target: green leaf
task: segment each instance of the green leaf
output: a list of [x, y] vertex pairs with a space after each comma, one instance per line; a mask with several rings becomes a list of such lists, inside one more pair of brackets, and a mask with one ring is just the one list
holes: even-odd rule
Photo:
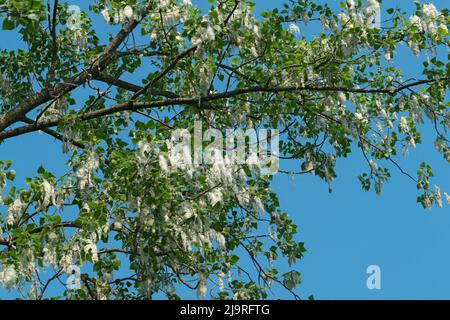
[[11, 30], [15, 29], [16, 26], [14, 21], [9, 19], [4, 19], [2, 25], [3, 30]]

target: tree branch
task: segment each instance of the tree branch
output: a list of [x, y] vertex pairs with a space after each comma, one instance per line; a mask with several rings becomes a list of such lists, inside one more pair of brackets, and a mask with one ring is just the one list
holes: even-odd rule
[[148, 13], [153, 4], [153, 0], [149, 0], [142, 10], [142, 16], [141, 20], [131, 20], [126, 24], [122, 28], [116, 36], [99, 56], [89, 67], [78, 74], [62, 83], [59, 83], [51, 88], [46, 88], [30, 97], [16, 108], [8, 112], [0, 118], [0, 132], [16, 122], [21, 121], [26, 114], [40, 105], [50, 101], [56, 97], [59, 97], [67, 93], [72, 91], [88, 81], [93, 75], [97, 74], [105, 68], [113, 59], [117, 49], [126, 38], [138, 25]]
[[[108, 75], [99, 74], [94, 76], [94, 80], [98, 80], [123, 89], [133, 92], [137, 92], [143, 90], [143, 87], [130, 83]], [[161, 96], [171, 98], [178, 98], [179, 96], [173, 92], [151, 88], [149, 88], [146, 93], [157, 96]]]
[[[232, 91], [213, 94], [201, 97], [176, 98], [164, 100], [156, 101], [136, 102], [131, 100], [114, 105], [109, 108], [97, 110], [80, 115], [77, 120], [85, 121], [98, 118], [119, 112], [128, 111], [136, 111], [149, 108], [157, 108], [178, 105], [198, 105], [200, 100], [202, 102], [207, 102], [229, 98], [251, 93], [283, 93], [307, 91], [320, 92], [343, 92], [367, 94], [395, 94], [405, 89], [415, 86], [441, 81], [448, 81], [450, 78], [436, 78], [438, 79], [422, 80], [406, 85], [395, 88], [367, 89], [360, 88], [334, 87], [326, 86], [322, 87], [306, 86], [302, 87], [296, 86], [277, 86], [273, 87], [267, 86], [258, 86], [236, 89]], [[59, 124], [61, 120], [52, 120], [38, 123], [34, 125], [29, 125], [20, 127], [6, 131], [0, 132], [0, 140], [2, 140], [47, 128], [53, 127]], [[206, 108], [215, 108], [210, 105]]]
[[[85, 149], [86, 148], [85, 145], [80, 142], [75, 141], [73, 140], [69, 141], [65, 139], [63, 135], [53, 130], [47, 128], [43, 128], [41, 131], [59, 140], [64, 143], [67, 142], [68, 142], [77, 147], [81, 149]], [[29, 124], [35, 124], [36, 122], [31, 119], [24, 117], [24, 119], [22, 119], [23, 122]]]

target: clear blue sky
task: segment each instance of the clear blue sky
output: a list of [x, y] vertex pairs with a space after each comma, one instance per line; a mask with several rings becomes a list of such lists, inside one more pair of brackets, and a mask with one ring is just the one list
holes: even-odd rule
[[[425, 210], [416, 202], [417, 193], [414, 183], [393, 169], [393, 178], [385, 187], [381, 197], [363, 191], [357, 179], [358, 175], [366, 169], [361, 154], [357, 152], [349, 158], [338, 160], [337, 167], [338, 178], [333, 184], [333, 192], [328, 194], [328, 186], [313, 176], [298, 176], [294, 178], [284, 175], [276, 175], [273, 185], [281, 200], [281, 207], [287, 211], [299, 226], [299, 240], [304, 241], [308, 251], [303, 259], [296, 265], [302, 273], [302, 284], [297, 292], [304, 298], [312, 294], [318, 299], [378, 299], [431, 298], [435, 299], [450, 298], [450, 206], [441, 209]], [[60, 143], [42, 134], [33, 134], [15, 138], [0, 146], [0, 158], [13, 160], [19, 182], [25, 177], [34, 175], [39, 165], [43, 164], [48, 169], [53, 168], [58, 172], [63, 172], [65, 159], [62, 155]], [[399, 162], [413, 174], [424, 159], [431, 164], [436, 175], [435, 181], [443, 191], [450, 191], [450, 173], [448, 163], [434, 151], [432, 129], [428, 126], [423, 126], [425, 144], [421, 145], [407, 157], [400, 157]], [[382, 290], [368, 290], [366, 286], [366, 268], [371, 264], [380, 265], [382, 274]], [[403, 47], [395, 60], [396, 65], [405, 67], [409, 75], [417, 75], [418, 70], [410, 68], [421, 64]], [[18, 42], [13, 34], [0, 31], [0, 49], [17, 47]], [[383, 9], [393, 6], [400, 6], [409, 13], [414, 7], [412, 0], [400, 1], [383, 1]], [[435, 3], [439, 10], [448, 7], [448, 0], [436, 0]], [[255, 0], [258, 10], [266, 8], [269, 1]], [[99, 33], [107, 27], [97, 18]], [[86, 6], [87, 1], [70, 1], [74, 5]], [[0, 298], [10, 296], [5, 291], [0, 290]], [[280, 291], [278, 297], [289, 298], [287, 294]], [[338, 1], [327, 1], [337, 7]], [[205, 4], [205, 0], [194, 2]], [[291, 164], [284, 164], [285, 169]]]

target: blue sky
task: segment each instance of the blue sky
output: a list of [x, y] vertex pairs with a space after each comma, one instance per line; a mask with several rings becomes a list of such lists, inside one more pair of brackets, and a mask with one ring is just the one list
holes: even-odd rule
[[[346, 159], [340, 159], [337, 163], [338, 178], [333, 184], [333, 192], [328, 194], [328, 186], [316, 177], [307, 175], [293, 177], [279, 174], [275, 176], [273, 186], [280, 198], [282, 208], [290, 214], [299, 227], [298, 239], [305, 242], [307, 253], [297, 266], [302, 273], [302, 284], [297, 292], [305, 298], [312, 294], [318, 299], [450, 299], [450, 206], [425, 210], [416, 202], [417, 192], [414, 183], [393, 168], [393, 177], [383, 190], [382, 197], [363, 191], [356, 177], [366, 169], [361, 153], [356, 152]], [[62, 154], [60, 143], [42, 134], [38, 133], [15, 138], [0, 146], [0, 158], [13, 160], [17, 174], [17, 181], [23, 181], [24, 177], [33, 176], [40, 165], [58, 172], [63, 172], [65, 159]], [[423, 125], [424, 144], [420, 145], [407, 157], [399, 157], [399, 162], [413, 174], [424, 159], [432, 165], [436, 176], [435, 181], [443, 191], [450, 191], [450, 173], [448, 164], [434, 149], [432, 127]], [[417, 76], [420, 71], [410, 67], [422, 65], [406, 48], [401, 48], [394, 64], [406, 67], [408, 74]], [[381, 269], [381, 290], [369, 290], [366, 286], [366, 268], [370, 265], [378, 265]], [[16, 47], [19, 43], [13, 34], [0, 31], [0, 49]], [[401, 3], [401, 8], [409, 12], [414, 8], [413, 1], [383, 1], [383, 10]], [[448, 0], [436, 0], [435, 3], [439, 10], [448, 7]], [[255, 0], [259, 11], [274, 2]], [[70, 1], [71, 5], [86, 5], [86, 1]], [[279, 291], [278, 298], [290, 298], [285, 292]], [[101, 22], [97, 16], [98, 31], [103, 32]], [[0, 298], [9, 296], [5, 291], [0, 290]], [[339, 1], [327, 1], [335, 7]], [[292, 164], [281, 164], [286, 168]], [[192, 2], [203, 4], [207, 1]]]

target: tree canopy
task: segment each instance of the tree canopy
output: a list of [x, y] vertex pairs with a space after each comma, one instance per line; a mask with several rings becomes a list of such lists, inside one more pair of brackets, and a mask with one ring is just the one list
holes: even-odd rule
[[[297, 227], [281, 208], [277, 196], [271, 189], [272, 176], [250, 161], [232, 162], [220, 147], [212, 147], [213, 161], [196, 163], [190, 160], [191, 148], [175, 153], [178, 138], [173, 135], [214, 128], [219, 132], [269, 129], [278, 131], [276, 160], [296, 162], [297, 171], [279, 170], [283, 174], [313, 174], [331, 186], [336, 177], [335, 162], [353, 152], [362, 152], [368, 168], [359, 178], [363, 188], [380, 194], [393, 169], [417, 184], [419, 202], [423, 207], [442, 206], [450, 197], [431, 182], [433, 170], [425, 161], [415, 173], [406, 172], [396, 159], [423, 141], [419, 126], [426, 121], [433, 125], [436, 151], [450, 162], [450, 148], [447, 131], [450, 125], [450, 111], [447, 99], [450, 75], [448, 56], [450, 18], [447, 9], [439, 10], [432, 4], [415, 2], [417, 11], [410, 17], [399, 8], [383, 8], [379, 19], [380, 1], [343, 0], [338, 11], [310, 0], [292, 0], [279, 3], [277, 8], [256, 13], [259, 5], [247, 0], [212, 0], [200, 7], [189, 0], [97, 0], [82, 9], [68, 2], [55, 0], [0, 0], [1, 33], [13, 33], [19, 45], [13, 48], [2, 42], [0, 53], [0, 143], [13, 145], [15, 137], [43, 132], [61, 144], [61, 152], [68, 157], [66, 174], [59, 175], [43, 164], [35, 175], [26, 179], [26, 188], [16, 187], [14, 165], [5, 154], [0, 154], [0, 284], [32, 299], [51, 298], [47, 291], [54, 284], [57, 296], [78, 299], [148, 299], [161, 292], [174, 299], [182, 285], [202, 296], [224, 299], [259, 299], [268, 297], [273, 287], [289, 291], [296, 299], [301, 278], [299, 270], [279, 271], [285, 260], [290, 266], [306, 252], [303, 243], [296, 240]], [[413, 67], [421, 77], [408, 78], [407, 72], [393, 63], [400, 45], [405, 44], [417, 59]], [[75, 288], [67, 288], [62, 278], [73, 273], [79, 278]], [[209, 136], [201, 141], [201, 150], [219, 140]]]

